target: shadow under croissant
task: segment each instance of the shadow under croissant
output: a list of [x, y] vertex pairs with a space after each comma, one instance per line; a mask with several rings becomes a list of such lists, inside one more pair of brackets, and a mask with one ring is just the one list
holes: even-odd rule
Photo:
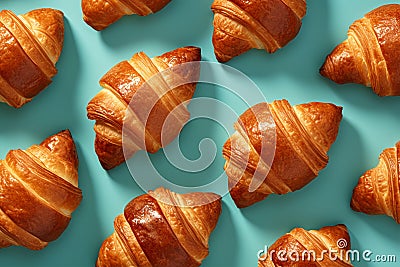
[[222, 212], [219, 218], [218, 223], [214, 231], [210, 237], [209, 248], [210, 252], [207, 258], [203, 262], [203, 266], [208, 266], [207, 262], [212, 262], [216, 266], [235, 266], [235, 262], [237, 264], [242, 256], [238, 253], [234, 253], [240, 250], [238, 232], [240, 232], [240, 228], [235, 222], [229, 206], [225, 201], [222, 201]]
[[[125, 162], [112, 169], [107, 171], [106, 174], [109, 178], [111, 178], [114, 183], [116, 183], [120, 192], [123, 193], [129, 194], [133, 196], [140, 195], [144, 193], [145, 193], [135, 181], [132, 176], [126, 164], [128, 164]], [[148, 153], [144, 151], [139, 151], [132, 157], [134, 158], [129, 159], [129, 161], [135, 159], [135, 157], [139, 157], [144, 153]]]
[[[76, 145], [79, 161], [79, 172], [80, 178], [79, 185], [83, 192], [83, 199], [79, 207], [75, 212], [74, 217], [78, 217], [76, 221], [72, 220], [69, 232], [64, 234], [69, 236], [67, 238], [74, 241], [74, 245], [69, 246], [75, 248], [74, 257], [76, 266], [83, 265], [88, 266], [92, 266], [95, 261], [98, 250], [98, 244], [102, 242], [102, 233], [107, 232], [98, 223], [100, 220], [100, 208], [98, 204], [99, 201], [96, 199], [95, 186], [93, 177], [95, 177], [89, 168], [86, 157], [84, 157], [83, 150], [79, 140], [76, 140]], [[90, 247], [92, 252], [88, 258], [87, 251], [80, 249], [80, 246], [85, 247]], [[60, 240], [60, 247], [64, 244]], [[78, 222], [87, 222], [84, 224]], [[97, 225], [96, 227], [92, 227], [92, 225]]]

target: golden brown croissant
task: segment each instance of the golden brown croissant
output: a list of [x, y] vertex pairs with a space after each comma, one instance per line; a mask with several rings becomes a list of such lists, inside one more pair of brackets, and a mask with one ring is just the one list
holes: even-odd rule
[[99, 31], [104, 29], [121, 18], [126, 15], [130, 15], [135, 14], [142, 16], [146, 16], [153, 13], [157, 12], [166, 6], [171, 0], [82, 0], [81, 4], [83, 13], [83, 17], [84, 21], [94, 29]]
[[385, 214], [392, 217], [400, 224], [400, 174], [399, 170], [400, 154], [400, 141], [394, 147], [386, 149], [382, 152], [379, 158], [379, 164], [374, 168], [364, 173], [360, 178], [358, 184], [354, 189], [351, 204], [352, 209], [359, 212], [363, 212], [367, 214], [375, 215], [380, 214]]
[[[200, 66], [198, 62], [201, 58], [200, 48], [194, 47], [183, 47], [166, 53], [158, 57], [150, 58], [143, 52], [137, 53], [128, 61], [120, 62], [101, 78], [100, 84], [103, 88], [90, 102], [87, 107], [88, 118], [97, 121], [94, 128], [96, 133], [95, 150], [104, 169], [110, 169], [125, 161], [122, 143], [122, 132], [125, 115], [129, 115], [128, 120], [132, 122], [130, 129], [133, 135], [126, 139], [125, 145], [129, 143], [129, 157], [139, 150], [146, 150], [150, 153], [154, 153], [174, 139], [190, 116], [186, 106], [193, 95], [196, 85], [195, 83], [189, 83], [174, 87], [173, 84], [178, 85], [176, 81], [180, 79], [184, 81], [197, 81], [200, 73]], [[173, 75], [164, 71], [178, 67]], [[151, 109], [148, 116], [142, 114]], [[179, 66], [183, 66], [184, 70], [180, 70]]]
[[[242, 114], [234, 126], [236, 132], [228, 139], [223, 148], [223, 155], [226, 160], [225, 168], [229, 181], [230, 194], [238, 207], [243, 208], [262, 200], [270, 194], [284, 194], [300, 189], [313, 180], [328, 163], [327, 153], [331, 145], [335, 141], [342, 116], [342, 108], [328, 103], [315, 102], [297, 105], [292, 107], [287, 100], [278, 100], [270, 104], [264, 103], [257, 104]], [[251, 189], [252, 180], [258, 180], [260, 185], [256, 188]], [[274, 155], [272, 167], [269, 160]], [[276, 150], [274, 145], [273, 140], [276, 140]]]
[[49, 242], [58, 238], [66, 228], [71, 218], [71, 214], [78, 206], [82, 197], [81, 191], [78, 187], [78, 160], [74, 142], [69, 131], [65, 130], [44, 140], [40, 145], [34, 145], [25, 150], [10, 150], [4, 160], [0, 161], [0, 247], [6, 247], [12, 245], [24, 246], [30, 249], [36, 250], [43, 249]]
[[154, 191], [135, 198], [125, 207], [124, 212], [116, 217], [114, 223], [115, 232], [104, 241], [100, 249], [96, 267], [112, 267], [116, 266], [123, 267], [143, 267], [148, 266], [159, 267], [173, 267], [177, 266], [184, 267], [200, 266], [202, 260], [208, 256], [208, 240], [218, 221], [221, 210], [221, 203], [220, 196], [212, 193], [197, 193], [177, 194], [163, 188], [159, 188]]
[[31, 11], [23, 15], [17, 16], [12, 12], [8, 10], [1, 10], [0, 15], [0, 100], [16, 108], [20, 107], [29, 101], [51, 83], [51, 79], [57, 72], [55, 65], [61, 53], [63, 45], [64, 34], [63, 13], [58, 10], [46, 8]]
[[337, 46], [327, 58], [320, 70], [321, 74], [339, 84], [350, 83], [357, 83], [372, 87], [375, 93], [381, 96], [389, 96], [400, 95], [400, 56], [399, 52], [400, 48], [400, 4], [391, 4], [382, 6], [366, 14], [363, 18], [356, 21], [349, 28], [347, 40]]
[[301, 20], [305, 15], [306, 11], [306, 4], [305, 0], [251, 0], [247, 1], [239, 0], [215, 0], [211, 7], [214, 14], [214, 31], [212, 40], [216, 57], [219, 62], [225, 62], [253, 48], [260, 49], [264, 49], [271, 54], [288, 43], [298, 34], [302, 23]]
[[258, 262], [258, 267], [278, 267], [282, 266], [286, 267], [293, 266], [322, 267], [349, 267], [353, 266], [350, 261], [352, 256], [347, 252], [351, 249], [350, 238], [346, 225], [337, 225], [324, 227], [318, 230], [312, 230], [308, 231], [301, 228], [296, 228], [278, 239], [273, 245], [268, 248], [267, 254], [262, 255]]

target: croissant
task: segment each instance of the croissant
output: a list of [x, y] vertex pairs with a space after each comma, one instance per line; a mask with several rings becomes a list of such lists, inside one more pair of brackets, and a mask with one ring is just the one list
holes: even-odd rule
[[306, 15], [306, 4], [305, 0], [251, 0], [247, 1], [239, 0], [214, 0], [211, 8], [214, 13], [214, 30], [212, 40], [216, 57], [219, 62], [226, 62], [235, 57], [253, 48], [260, 49], [265, 49], [268, 53], [273, 53], [278, 49], [284, 46], [297, 36], [302, 24], [301, 19]]
[[351, 201], [351, 208], [355, 211], [373, 215], [381, 214], [385, 214], [394, 218], [395, 221], [400, 224], [400, 176], [399, 172], [400, 146], [400, 141], [394, 147], [386, 149], [382, 152], [379, 158], [379, 164], [374, 168], [365, 172], [360, 178], [358, 184], [354, 189]]
[[87, 107], [88, 118], [96, 121], [94, 128], [96, 134], [95, 149], [102, 166], [106, 169], [111, 169], [125, 161], [122, 139], [122, 130], [124, 124], [127, 134], [124, 139], [126, 157], [131, 156], [138, 150], [146, 150], [150, 153], [154, 153], [173, 140], [190, 117], [187, 106], [194, 93], [197, 84], [192, 81], [197, 81], [200, 73], [200, 66], [201, 52], [199, 47], [183, 47], [166, 53], [158, 57], [150, 58], [143, 52], [137, 53], [128, 61], [123, 61], [116, 65], [101, 78], [100, 84], [103, 88], [89, 103]]
[[8, 104], [13, 107], [18, 108], [28, 102], [51, 83], [52, 77], [56, 75], [57, 71], [55, 65], [61, 53], [63, 45], [64, 34], [63, 13], [58, 10], [47, 8], [44, 8], [31, 11], [23, 15], [18, 16], [8, 10], [1, 10], [0, 16], [0, 101]]
[[361, 19], [355, 21], [349, 28], [347, 40], [340, 44], [328, 55], [324, 64], [320, 70], [320, 74], [339, 84], [350, 83], [356, 83], [371, 87], [376, 94], [380, 96], [391, 96], [400, 95], [400, 55], [398, 51], [400, 50], [400, 4], [391, 4], [382, 6], [368, 13]]
[[[342, 108], [328, 103], [315, 102], [297, 105], [292, 107], [287, 100], [277, 100], [270, 104], [264, 103], [257, 104], [243, 113], [233, 127], [237, 130], [225, 143], [223, 149], [223, 155], [226, 160], [224, 168], [228, 177], [230, 193], [234, 201], [239, 208], [246, 207], [264, 199], [270, 194], [284, 194], [300, 189], [312, 181], [327, 164], [328, 160], [327, 152], [335, 140], [338, 133], [339, 126], [342, 116]], [[258, 188], [252, 188], [255, 182]]]
[[196, 193], [178, 194], [163, 188], [159, 188], [144, 195], [137, 197], [127, 204], [123, 213], [116, 217], [114, 223], [115, 232], [104, 241], [100, 249], [96, 267], [109, 267], [118, 266], [141, 267], [148, 266], [173, 267], [177, 266], [184, 267], [200, 266], [202, 260], [208, 256], [208, 240], [217, 223], [221, 210], [221, 203], [220, 196], [212, 193]]
[[301, 228], [296, 228], [278, 239], [273, 245], [269, 247], [267, 253], [259, 256], [258, 267], [300, 266], [317, 267], [348, 267], [353, 266], [350, 261], [351, 257], [350, 249], [351, 249], [350, 238], [346, 225], [337, 225], [324, 227], [318, 230], [312, 230], [308, 231]]
[[34, 145], [25, 150], [18, 149], [9, 151], [5, 159], [0, 161], [0, 248], [14, 245], [26, 247], [33, 250], [43, 249], [49, 242], [58, 238], [67, 227], [71, 218], [71, 214], [78, 206], [83, 196], [78, 186], [78, 160], [74, 142], [69, 131], [65, 130], [46, 139], [39, 145]]
[[94, 29], [99, 31], [104, 29], [124, 16], [129, 15], [136, 14], [140, 16], [146, 16], [153, 13], [157, 12], [166, 6], [171, 0], [82, 0], [81, 4], [83, 13], [83, 17], [84, 21]]

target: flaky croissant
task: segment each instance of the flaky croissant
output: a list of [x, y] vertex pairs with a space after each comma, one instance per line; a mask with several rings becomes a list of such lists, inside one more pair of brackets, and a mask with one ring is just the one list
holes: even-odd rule
[[171, 0], [82, 0], [81, 5], [83, 13], [83, 17], [84, 21], [94, 29], [99, 31], [104, 29], [121, 18], [126, 15], [130, 15], [135, 14], [142, 16], [146, 16], [153, 13], [157, 12], [166, 6]]
[[[97, 120], [94, 128], [96, 133], [95, 150], [104, 169], [111, 169], [125, 161], [122, 140], [122, 131], [124, 122], [128, 120], [130, 127], [125, 126], [132, 134], [125, 137], [125, 155], [130, 156], [139, 150], [146, 150], [150, 153], [154, 153], [173, 140], [190, 117], [187, 106], [194, 93], [197, 84], [192, 81], [197, 81], [200, 73], [200, 66], [198, 61], [202, 58], [200, 48], [194, 47], [182, 47], [150, 59], [144, 52], [136, 53], [129, 61], [120, 62], [101, 78], [100, 85], [104, 88], [87, 104], [88, 119]], [[166, 70], [170, 70], [177, 73], [170, 73]], [[182, 81], [181, 86], [178, 80]]]
[[12, 106], [18, 108], [30, 101], [35, 96], [51, 83], [51, 79], [57, 72], [55, 65], [60, 55], [63, 46], [64, 32], [63, 13], [58, 10], [46, 8], [31, 11], [23, 15], [17, 16], [12, 12], [8, 10], [1, 10], [0, 15], [0, 100]]
[[177, 194], [162, 187], [156, 190], [135, 198], [125, 207], [124, 212], [116, 217], [114, 223], [115, 232], [104, 241], [100, 249], [96, 267], [103, 267], [143, 267], [148, 266], [159, 267], [190, 267], [199, 266], [208, 254], [208, 240], [218, 221], [221, 210], [221, 203], [220, 196], [212, 193], [197, 193]]
[[[241, 208], [246, 207], [264, 199], [270, 194], [284, 194], [300, 189], [313, 180], [328, 163], [327, 152], [336, 138], [342, 116], [342, 108], [328, 103], [315, 102], [297, 105], [292, 107], [287, 100], [278, 100], [270, 104], [264, 103], [257, 104], [242, 114], [233, 127], [237, 130], [225, 143], [223, 149], [223, 155], [226, 160], [224, 168], [228, 177], [230, 193], [237, 206]], [[249, 187], [255, 180], [260, 185], [256, 188]], [[273, 161], [269, 160], [273, 156]]]
[[350, 26], [347, 39], [336, 47], [327, 58], [320, 70], [320, 74], [339, 84], [350, 83], [357, 83], [372, 87], [375, 93], [380, 96], [391, 96], [400, 95], [400, 4], [389, 4], [377, 8], [366, 14], [363, 18], [356, 21]]
[[382, 152], [379, 158], [379, 164], [374, 168], [365, 172], [360, 178], [358, 184], [354, 189], [351, 204], [352, 209], [356, 211], [372, 215], [383, 214], [393, 217], [396, 222], [400, 224], [400, 174], [399, 170], [400, 154], [400, 141], [394, 147], [386, 149]]
[[58, 238], [67, 227], [71, 218], [71, 214], [78, 206], [82, 198], [81, 191], [78, 187], [78, 160], [74, 142], [69, 131], [65, 130], [46, 139], [39, 145], [34, 145], [25, 150], [10, 150], [4, 160], [0, 161], [0, 248], [12, 245], [23, 246], [33, 250], [43, 249], [49, 242]]
[[349, 267], [353, 266], [350, 261], [352, 254], [347, 252], [351, 249], [350, 237], [346, 225], [337, 225], [324, 227], [318, 230], [312, 230], [308, 231], [301, 228], [296, 228], [278, 239], [273, 245], [269, 247], [267, 253], [261, 256], [258, 262], [258, 267], [302, 266], [313, 267]]
[[301, 20], [305, 15], [306, 11], [306, 4], [305, 0], [251, 0], [247, 1], [239, 0], [215, 0], [211, 8], [214, 13], [214, 31], [212, 40], [216, 57], [219, 62], [225, 62], [253, 48], [260, 49], [265, 49], [267, 52], [272, 53], [284, 46], [297, 36], [302, 23]]

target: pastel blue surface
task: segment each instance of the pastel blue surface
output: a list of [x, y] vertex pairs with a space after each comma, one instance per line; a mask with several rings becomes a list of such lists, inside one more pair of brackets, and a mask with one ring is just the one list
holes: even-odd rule
[[[343, 107], [343, 119], [337, 140], [329, 152], [330, 162], [315, 180], [300, 191], [282, 196], [272, 196], [264, 201], [243, 210], [236, 209], [229, 195], [223, 197], [223, 211], [218, 224], [210, 239], [210, 253], [202, 265], [206, 267], [228, 266], [232, 267], [257, 266], [257, 252], [293, 228], [317, 229], [323, 226], [344, 223], [349, 227], [353, 249], [373, 251], [374, 255], [394, 254], [400, 263], [400, 227], [391, 218], [384, 216], [370, 216], [353, 212], [349, 206], [352, 191], [362, 173], [377, 164], [379, 153], [385, 148], [393, 146], [400, 138], [399, 97], [379, 98], [370, 89], [356, 85], [337, 85], [319, 76], [318, 70], [327, 55], [336, 45], [345, 39], [348, 26], [367, 12], [383, 4], [394, 2], [383, 0], [333, 0], [309, 0], [307, 13], [299, 35], [288, 45], [272, 55], [253, 50], [227, 63], [248, 75], [261, 89], [268, 101], [285, 98], [293, 104], [314, 101], [330, 102]], [[136, 52], [144, 51], [151, 57], [187, 44], [202, 47], [203, 60], [215, 62], [211, 41], [213, 15], [210, 9], [212, 0], [174, 0], [159, 13], [146, 17], [133, 16], [125, 17], [102, 32], [96, 32], [83, 22], [79, 1], [14, 0], [0, 2], [0, 8], [13, 10], [17, 15], [39, 7], [52, 7], [62, 10], [65, 15], [65, 40], [63, 52], [57, 65], [59, 71], [52, 84], [31, 102], [18, 110], [0, 104], [0, 158], [4, 158], [8, 150], [27, 147], [62, 129], [69, 128], [77, 144], [80, 162], [80, 187], [83, 192], [83, 201], [74, 213], [70, 225], [61, 237], [43, 250], [35, 252], [17, 246], [0, 250], [0, 266], [80, 266], [94, 266], [99, 248], [103, 240], [113, 232], [113, 218], [122, 211], [126, 203], [143, 192], [135, 182], [124, 164], [108, 172], [101, 168], [93, 149], [94, 132], [93, 123], [86, 118], [86, 105], [99, 90], [98, 79], [117, 62], [127, 59]], [[215, 140], [217, 156], [212, 165], [200, 175], [179, 171], [167, 162], [161, 151], [151, 157], [153, 163], [164, 175], [184, 183], [198, 183], [199, 178], [206, 182], [221, 174], [224, 162], [221, 156], [221, 147], [228, 136], [220, 126], [206, 120], [194, 120], [182, 130], [179, 142], [183, 153], [193, 160], [199, 156], [198, 147], [200, 140], [206, 137]], [[245, 108], [230, 101], [231, 96], [213, 87], [200, 84], [195, 95], [213, 97], [229, 104], [240, 114]], [[398, 263], [362, 262], [354, 262], [354, 266], [398, 266]], [[144, 155], [140, 152], [136, 157], [139, 161]]]

